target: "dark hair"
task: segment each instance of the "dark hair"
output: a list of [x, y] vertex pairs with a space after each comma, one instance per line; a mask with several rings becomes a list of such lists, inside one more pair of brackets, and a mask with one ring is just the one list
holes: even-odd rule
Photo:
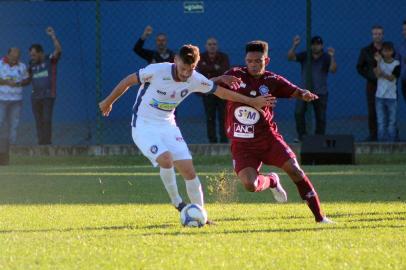
[[43, 52], [44, 52], [43, 47], [39, 44], [32, 44], [29, 49], [30, 52], [33, 48], [36, 52], [40, 53]]
[[404, 20], [403, 23], [403, 25], [406, 25], [406, 20]]
[[382, 29], [384, 28], [380, 25], [376, 25], [372, 26], [371, 30], [378, 29], [384, 30]]
[[394, 46], [392, 42], [391, 42], [385, 41], [387, 42], [383, 42], [382, 45], [382, 50], [385, 49], [387, 49], [394, 50]]
[[245, 49], [246, 53], [251, 52], [260, 52], [264, 54], [266, 56], [268, 56], [268, 43], [264, 41], [258, 40], [254, 40], [256, 41], [252, 41], [246, 44], [246, 48]]
[[200, 58], [199, 48], [193, 45], [189, 44], [185, 45], [183, 45], [180, 49], [178, 55], [183, 62], [183, 63], [191, 65], [192, 64], [194, 64], [198, 62]]

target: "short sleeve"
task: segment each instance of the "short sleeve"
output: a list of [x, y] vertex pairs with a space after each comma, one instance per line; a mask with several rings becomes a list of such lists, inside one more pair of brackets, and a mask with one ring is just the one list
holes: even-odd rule
[[194, 88], [190, 90], [193, 92], [198, 92], [208, 94], [214, 93], [216, 91], [217, 87], [217, 85], [212, 81], [208, 79], [204, 76], [201, 74], [197, 72], [193, 72], [195, 73], [192, 76], [192, 88]]
[[302, 63], [306, 61], [306, 59], [307, 53], [305, 52], [300, 52], [302, 53], [297, 53], [296, 56], [296, 61]]
[[290, 98], [295, 91], [300, 88], [283, 77], [278, 75], [274, 74], [268, 83], [269, 87], [270, 86], [271, 90], [270, 94], [278, 98]]
[[147, 66], [146, 67], [141, 69], [137, 72], [137, 76], [141, 84], [147, 83], [151, 83], [153, 79], [157, 76], [157, 70], [156, 65], [152, 64]]
[[392, 75], [396, 77], [397, 78], [401, 77], [400, 76], [401, 71], [400, 66], [398, 63], [393, 70]]

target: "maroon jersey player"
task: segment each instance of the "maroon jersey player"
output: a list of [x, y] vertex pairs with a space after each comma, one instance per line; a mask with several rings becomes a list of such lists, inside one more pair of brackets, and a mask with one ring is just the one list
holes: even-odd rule
[[[259, 192], [270, 188], [277, 202], [287, 202], [287, 196], [276, 173], [271, 173], [264, 175], [258, 173], [263, 163], [281, 168], [286, 172], [296, 185], [302, 199], [306, 201], [315, 218], [316, 222], [331, 223], [333, 222], [325, 217], [321, 209], [318, 196], [311, 182], [299, 165], [295, 155], [278, 131], [276, 123], [273, 121], [274, 113], [272, 106], [265, 107], [260, 111], [245, 104], [234, 102], [228, 102], [226, 126], [227, 134], [231, 142], [231, 149], [235, 171], [247, 190], [251, 192]], [[292, 97], [308, 101], [318, 99], [316, 95], [293, 84], [281, 76], [265, 70], [270, 61], [268, 54], [268, 44], [263, 41], [251, 41], [246, 46], [246, 67], [239, 67], [229, 70], [226, 74], [240, 78], [242, 82], [238, 89], [232, 89], [241, 94], [252, 97], [269, 94], [276, 98], [288, 98]]]

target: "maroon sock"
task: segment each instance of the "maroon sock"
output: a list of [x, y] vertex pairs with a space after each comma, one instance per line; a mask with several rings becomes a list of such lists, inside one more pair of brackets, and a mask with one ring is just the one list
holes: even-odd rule
[[315, 217], [317, 223], [323, 219], [323, 214], [320, 206], [320, 202], [317, 194], [312, 184], [306, 175], [305, 175], [303, 179], [300, 181], [295, 183], [298, 189], [300, 195], [303, 200], [306, 200], [308, 206], [312, 212]]
[[255, 192], [260, 192], [270, 188], [274, 188], [276, 185], [276, 179], [272, 176], [270, 176], [258, 175], [255, 185], [256, 187]]

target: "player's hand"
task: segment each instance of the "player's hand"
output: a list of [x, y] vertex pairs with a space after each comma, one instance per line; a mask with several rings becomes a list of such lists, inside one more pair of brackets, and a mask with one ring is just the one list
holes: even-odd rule
[[142, 37], [144, 39], [146, 39], [152, 34], [153, 30], [152, 26], [148, 25], [144, 30]]
[[304, 92], [302, 94], [302, 99], [307, 102], [313, 101], [319, 98], [316, 94], [312, 93], [308, 90], [304, 90]]
[[329, 47], [327, 51], [328, 53], [331, 57], [334, 57], [335, 53], [335, 49], [331, 47]]
[[46, 28], [46, 32], [50, 37], [54, 37], [55, 36], [55, 32], [53, 28], [50, 26]]
[[296, 47], [300, 44], [301, 40], [299, 35], [296, 35], [293, 39], [292, 44], [295, 48]]
[[230, 88], [234, 90], [238, 89], [239, 88], [242, 81], [240, 78], [234, 76], [228, 75], [223, 75], [219, 77], [219, 81], [217, 82], [223, 83], [229, 87]]
[[112, 109], [112, 104], [108, 102], [105, 100], [103, 100], [103, 101], [99, 103], [99, 108], [103, 116], [107, 117], [111, 111]]
[[274, 107], [276, 104], [276, 98], [273, 96], [269, 94], [268, 95], [260, 96], [253, 98], [252, 97], [252, 101], [250, 105], [255, 108], [259, 111], [263, 112], [262, 108], [267, 106]]

